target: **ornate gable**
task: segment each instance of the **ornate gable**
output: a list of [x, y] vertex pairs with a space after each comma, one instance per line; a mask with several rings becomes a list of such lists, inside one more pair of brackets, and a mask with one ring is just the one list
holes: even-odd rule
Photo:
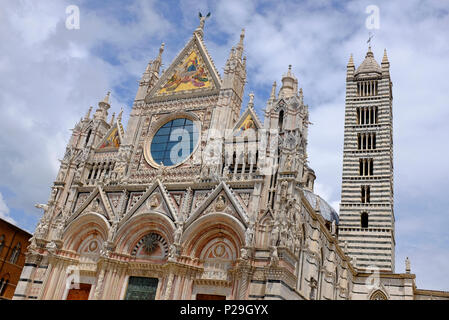
[[146, 102], [154, 99], [157, 100], [164, 99], [167, 97], [186, 97], [195, 96], [199, 94], [217, 93], [220, 87], [221, 81], [220, 77], [209, 55], [201, 38], [195, 33], [192, 38], [171, 64], [145, 98]]
[[252, 129], [254, 130], [254, 133], [258, 133], [257, 132], [262, 126], [253, 108], [249, 107], [248, 107], [237, 122], [233, 130], [233, 136], [241, 136], [245, 135], [245, 131]]
[[192, 223], [199, 218], [204, 215], [213, 212], [220, 212], [234, 216], [238, 220], [244, 225], [247, 226], [249, 221], [248, 216], [243, 207], [236, 198], [235, 194], [231, 190], [223, 181], [202, 201], [195, 209], [192, 207], [193, 212], [187, 220], [186, 223], [186, 227]]
[[121, 137], [119, 128], [116, 123], [115, 125], [111, 127], [105, 136], [105, 137], [99, 144], [97, 149], [100, 151], [105, 151], [118, 150], [122, 140]]
[[95, 188], [87, 197], [87, 193], [79, 193], [78, 197], [74, 212], [72, 216], [68, 221], [67, 224], [69, 223], [81, 215], [93, 212], [103, 215], [109, 221], [113, 215], [113, 213], [110, 207], [109, 203], [105, 202], [107, 201], [106, 197], [100, 188]]
[[151, 211], [160, 213], [165, 215], [173, 221], [175, 221], [176, 211], [173, 207], [172, 201], [166, 191], [159, 179], [155, 183], [144, 192], [137, 193], [135, 194], [131, 194], [129, 200], [126, 214], [120, 223], [121, 224], [125, 223], [128, 220], [135, 215], [151, 212]]

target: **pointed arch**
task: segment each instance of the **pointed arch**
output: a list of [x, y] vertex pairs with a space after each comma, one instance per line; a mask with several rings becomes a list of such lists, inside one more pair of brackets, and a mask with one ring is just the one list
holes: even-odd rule
[[285, 114], [284, 109], [281, 109], [279, 112], [278, 125], [279, 131], [283, 131], [284, 122], [284, 118]]
[[371, 294], [370, 299], [371, 300], [388, 300], [387, 296], [383, 291], [378, 289]]

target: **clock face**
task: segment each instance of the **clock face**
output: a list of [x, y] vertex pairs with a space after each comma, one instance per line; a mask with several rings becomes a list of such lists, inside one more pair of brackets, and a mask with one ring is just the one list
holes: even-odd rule
[[158, 165], [171, 166], [177, 165], [184, 161], [192, 154], [198, 143], [199, 137], [199, 128], [194, 124], [192, 120], [185, 118], [177, 118], [166, 123], [160, 128], [158, 130], [151, 140], [150, 151], [151, 157], [154, 163]]

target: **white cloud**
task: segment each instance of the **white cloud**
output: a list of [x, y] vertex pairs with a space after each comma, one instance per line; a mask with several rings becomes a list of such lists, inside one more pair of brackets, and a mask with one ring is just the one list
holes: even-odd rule
[[[9, 190], [8, 199], [9, 208], [25, 212], [34, 223], [41, 213], [33, 207], [35, 203], [47, 201], [51, 184], [59, 167], [58, 159], [62, 158], [70, 135], [70, 131], [91, 105], [96, 106], [106, 93], [131, 75], [135, 79], [141, 75], [150, 56], [147, 50], [138, 49], [161, 43], [158, 39], [144, 42], [150, 37], [169, 29], [168, 22], [153, 9], [155, 2], [139, 0], [125, 6], [122, 12], [131, 15], [136, 19], [129, 23], [114, 19], [107, 10], [95, 12], [80, 6], [80, 30], [69, 30], [65, 28], [66, 8], [70, 1], [28, 1], [10, 1], [4, 4], [0, 13], [0, 38], [5, 45], [0, 53], [0, 125], [2, 132], [0, 139], [0, 186]], [[97, 52], [105, 43], [113, 50], [117, 50], [120, 63], [115, 67]], [[112, 92], [112, 112], [118, 112], [126, 103], [119, 94]], [[113, 56], [106, 51], [101, 54]]]
[[[123, 84], [125, 78], [132, 79], [134, 90], [149, 58], [156, 55], [162, 38], [166, 40], [165, 67], [188, 39], [179, 41], [184, 29], [193, 31], [198, 24], [197, 11], [213, 12], [205, 27], [206, 43], [218, 67], [223, 66], [231, 47], [236, 44], [242, 27], [246, 28], [245, 53], [248, 57], [248, 82], [245, 92], [256, 91], [256, 104], [259, 110], [264, 106], [274, 80], [278, 81], [291, 63], [310, 107], [312, 125], [310, 129], [308, 149], [310, 165], [317, 174], [317, 192], [338, 210], [341, 182], [346, 62], [352, 52], [357, 66], [365, 56], [368, 32], [365, 28], [365, 8], [373, 1], [349, 1], [332, 8], [327, 1], [280, 2], [230, 1], [199, 3], [189, 0], [181, 1], [179, 9], [183, 16], [170, 19], [161, 13], [169, 4], [141, 0], [107, 6], [102, 5], [101, 11], [80, 5], [81, 30], [65, 30], [65, 8], [71, 1], [7, 1], [0, 12], [0, 38], [5, 45], [0, 53], [0, 125], [3, 133], [0, 137], [0, 184], [16, 195], [8, 198], [8, 208], [18, 208], [29, 214], [41, 215], [32, 205], [47, 200], [50, 185], [55, 175], [72, 127], [92, 104], [94, 108], [110, 88]], [[447, 4], [441, 1], [411, 1], [406, 4], [391, 1], [380, 4], [381, 28], [374, 33], [373, 48], [377, 61], [381, 59], [384, 47], [388, 49], [394, 86], [394, 128], [396, 231], [398, 272], [406, 253], [416, 266], [418, 282], [424, 279], [421, 287], [430, 287], [438, 282], [440, 290], [449, 288], [444, 265], [449, 263], [449, 255], [441, 242], [436, 240], [446, 238], [449, 177], [447, 142], [449, 138], [448, 82], [449, 66], [447, 62], [449, 18]], [[118, 111], [130, 97], [113, 92], [112, 111]], [[118, 60], [114, 65], [104, 56], [110, 56]], [[433, 229], [434, 237], [427, 236]]]
[[0, 218], [9, 222], [15, 225], [17, 225], [17, 222], [9, 215], [10, 211], [3, 198], [3, 196], [0, 192]]

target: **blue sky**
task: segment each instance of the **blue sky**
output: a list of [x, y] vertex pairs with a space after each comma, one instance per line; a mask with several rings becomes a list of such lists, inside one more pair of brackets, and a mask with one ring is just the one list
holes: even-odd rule
[[[449, 261], [449, 171], [447, 146], [449, 139], [449, 84], [446, 77], [449, 72], [448, 56], [449, 3], [442, 1], [323, 1], [189, 1], [107, 1], [39, 1], [5, 1], [0, 12], [0, 41], [7, 44], [0, 54], [0, 127], [0, 216], [32, 232], [42, 213], [33, 204], [46, 202], [70, 134], [70, 130], [91, 105], [95, 107], [108, 91], [112, 91], [112, 112], [124, 107], [125, 124], [137, 89], [137, 84], [149, 60], [157, 56], [160, 44], [164, 41], [163, 68], [168, 68], [172, 60], [190, 38], [198, 23], [198, 12], [213, 12], [205, 27], [205, 43], [220, 73], [231, 48], [238, 42], [241, 28], [246, 28], [245, 53], [248, 58], [248, 81], [245, 91], [244, 107], [252, 90], [255, 94], [255, 104], [260, 117], [274, 80], [278, 83], [290, 64], [304, 91], [305, 101], [310, 107], [312, 125], [310, 129], [308, 150], [310, 165], [317, 174], [316, 191], [338, 210], [341, 182], [346, 64], [352, 52], [356, 66], [362, 62], [367, 49], [366, 8], [370, 4], [380, 8], [380, 29], [374, 30], [373, 53], [379, 62], [386, 47], [390, 61], [393, 83], [396, 246], [396, 272], [404, 272], [406, 255], [410, 258], [419, 288], [449, 290], [449, 279], [445, 274]], [[65, 27], [66, 9], [70, 4], [80, 7], [80, 30], [69, 30]]]

